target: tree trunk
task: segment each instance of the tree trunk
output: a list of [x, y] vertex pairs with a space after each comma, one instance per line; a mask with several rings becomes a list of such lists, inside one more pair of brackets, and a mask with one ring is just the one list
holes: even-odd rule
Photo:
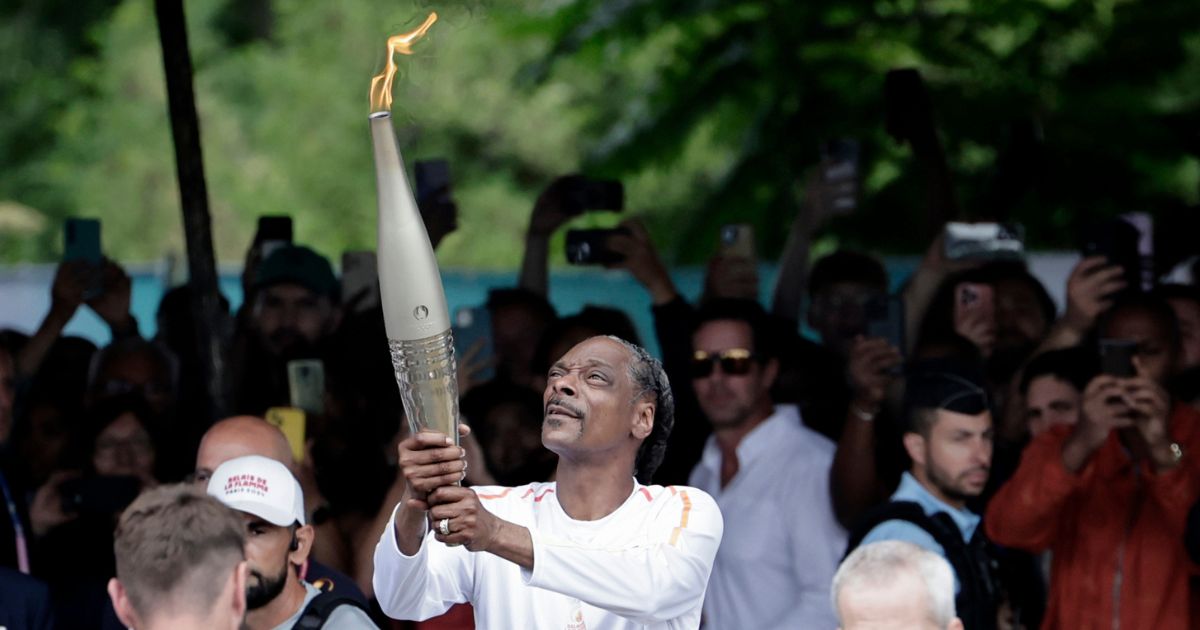
[[224, 381], [224, 357], [217, 328], [220, 304], [201, 148], [199, 124], [194, 99], [192, 69], [182, 0], [156, 0], [155, 4], [162, 51], [184, 226], [196, 339], [201, 375], [204, 380], [208, 397], [208, 419], [213, 422], [223, 416], [226, 404]]

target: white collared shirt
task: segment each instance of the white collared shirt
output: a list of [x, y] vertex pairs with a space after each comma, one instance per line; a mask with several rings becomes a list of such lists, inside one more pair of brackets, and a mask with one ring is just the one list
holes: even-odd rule
[[722, 517], [711, 497], [696, 488], [635, 485], [632, 494], [616, 511], [596, 521], [577, 521], [566, 515], [557, 500], [555, 483], [536, 483], [514, 488], [474, 487], [484, 508], [496, 516], [529, 529], [535, 554], [532, 572], [488, 552], [472, 553], [464, 547], [447, 547], [428, 533], [415, 556], [405, 556], [398, 548], [395, 536], [395, 511], [375, 551], [373, 586], [382, 610], [393, 618], [423, 620], [443, 613], [454, 603], [470, 602], [474, 608], [476, 628], [480, 630], [695, 630], [699, 625], [705, 588], [722, 534]]
[[709, 438], [700, 462], [692, 472], [688, 483], [713, 495], [725, 519], [725, 534], [715, 562], [704, 605], [706, 630], [829, 628], [838, 626], [830, 599], [830, 585], [848, 541], [833, 512], [828, 480], [835, 450], [833, 442], [803, 425], [797, 406], [777, 405], [772, 415], [744, 437], [736, 449], [739, 470], [724, 490], [720, 486], [721, 453], [714, 436]]

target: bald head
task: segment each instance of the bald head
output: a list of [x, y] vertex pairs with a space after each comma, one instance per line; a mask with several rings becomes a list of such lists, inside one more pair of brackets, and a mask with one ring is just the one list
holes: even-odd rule
[[287, 439], [279, 429], [262, 419], [254, 416], [236, 416], [219, 421], [208, 430], [201, 440], [196, 460], [196, 480], [206, 480], [218, 466], [228, 460], [248, 455], [262, 456], [282, 463], [295, 473], [295, 462]]

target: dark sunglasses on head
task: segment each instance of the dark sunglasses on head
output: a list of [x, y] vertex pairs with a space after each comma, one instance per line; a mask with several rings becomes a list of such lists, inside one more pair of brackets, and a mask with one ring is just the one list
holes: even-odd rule
[[732, 348], [713, 354], [703, 351], [695, 351], [690, 362], [690, 370], [693, 378], [703, 378], [712, 374], [715, 364], [719, 363], [723, 373], [730, 375], [743, 375], [748, 373], [756, 359], [755, 354], [746, 349], [738, 348]]

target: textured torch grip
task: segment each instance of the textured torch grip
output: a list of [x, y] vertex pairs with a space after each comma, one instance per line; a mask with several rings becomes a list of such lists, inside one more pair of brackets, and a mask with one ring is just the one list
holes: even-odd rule
[[410, 428], [414, 433], [423, 430], [434, 430], [449, 435], [458, 445], [458, 404], [457, 373], [452, 331], [448, 329], [440, 334], [412, 341], [388, 340], [395, 374]]

